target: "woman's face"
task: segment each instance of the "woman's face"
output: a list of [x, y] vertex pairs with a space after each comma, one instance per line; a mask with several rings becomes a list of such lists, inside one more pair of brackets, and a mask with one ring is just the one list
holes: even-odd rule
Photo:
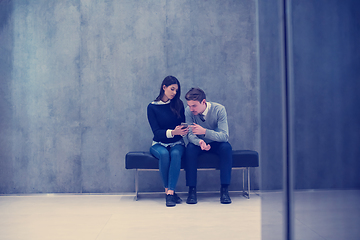
[[168, 86], [164, 85], [163, 84], [164, 95], [162, 99], [165, 102], [174, 98], [178, 90], [178, 86], [177, 84], [173, 84]]

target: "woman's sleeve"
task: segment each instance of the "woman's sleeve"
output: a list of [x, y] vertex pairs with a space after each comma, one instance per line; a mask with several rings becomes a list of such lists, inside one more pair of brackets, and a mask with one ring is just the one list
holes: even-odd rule
[[147, 115], [150, 126], [154, 135], [154, 138], [157, 139], [161, 140], [162, 139], [167, 139], [166, 134], [167, 129], [161, 129], [158, 123], [157, 117], [154, 110], [153, 109], [150, 103], [147, 108]]

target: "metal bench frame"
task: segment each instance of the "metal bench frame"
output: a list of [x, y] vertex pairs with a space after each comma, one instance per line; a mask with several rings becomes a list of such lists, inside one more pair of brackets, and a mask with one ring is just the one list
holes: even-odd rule
[[[242, 193], [245, 198], [250, 199], [250, 167], [232, 167], [232, 169], [238, 170], [242, 170], [243, 185], [242, 190], [243, 193]], [[136, 201], [138, 200], [139, 192], [139, 171], [159, 171], [159, 169], [141, 169], [135, 168], [135, 195], [134, 200]], [[202, 171], [207, 170], [219, 170], [215, 168], [199, 168], [197, 169]], [[245, 190], [245, 173], [246, 171], [247, 179], [247, 190]], [[185, 169], [181, 169], [182, 172]]]

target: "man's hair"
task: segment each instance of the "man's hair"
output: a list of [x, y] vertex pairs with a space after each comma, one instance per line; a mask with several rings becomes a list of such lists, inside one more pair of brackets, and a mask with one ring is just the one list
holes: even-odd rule
[[199, 101], [201, 103], [205, 98], [206, 100], [206, 96], [205, 93], [202, 89], [198, 88], [192, 88], [186, 93], [185, 98], [188, 101], [192, 100], [195, 101]]

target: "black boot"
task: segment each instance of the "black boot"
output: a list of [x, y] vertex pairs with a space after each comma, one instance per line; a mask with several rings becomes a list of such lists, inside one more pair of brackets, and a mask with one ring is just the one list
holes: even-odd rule
[[221, 187], [220, 194], [220, 202], [223, 204], [230, 204], [231, 202], [230, 196], [229, 195], [228, 188], [226, 187]]
[[196, 188], [197, 187], [189, 187], [189, 191], [188, 196], [186, 203], [189, 204], [195, 204], [197, 203]]
[[174, 191], [174, 196], [176, 203], [176, 204], [180, 204], [182, 201], [182, 200]]
[[166, 195], [166, 206], [168, 207], [172, 207], [176, 206], [176, 201], [174, 195]]

